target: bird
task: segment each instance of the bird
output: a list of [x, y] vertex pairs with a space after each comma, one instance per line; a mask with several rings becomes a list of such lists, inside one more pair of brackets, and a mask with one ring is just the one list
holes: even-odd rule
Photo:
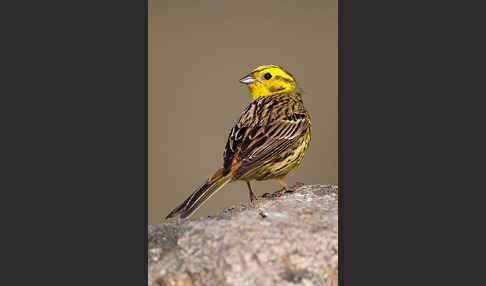
[[311, 118], [304, 106], [302, 98], [303, 92], [293, 76], [281, 66], [275, 65], [261, 65], [238, 81], [248, 86], [252, 99], [250, 103], [241, 114], [230, 131], [223, 154], [223, 165], [184, 201], [167, 215], [166, 219], [179, 216], [184, 219], [189, 217], [208, 199], [227, 184], [234, 181], [245, 181], [249, 190], [250, 202], [258, 199], [251, 189], [250, 181], [275, 180], [281, 184], [283, 188], [275, 193], [277, 197], [292, 189], [282, 180], [288, 173], [296, 168], [300, 167], [311, 140]]

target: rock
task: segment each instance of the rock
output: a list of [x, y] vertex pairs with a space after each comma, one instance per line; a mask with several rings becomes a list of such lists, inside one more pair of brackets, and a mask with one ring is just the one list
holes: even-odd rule
[[158, 226], [149, 226], [148, 235], [148, 283], [153, 286], [160, 285], [174, 286], [183, 285], [197, 286], [210, 285], [337, 285], [338, 273], [338, 186], [322, 185], [304, 185], [296, 188], [295, 192], [286, 194], [277, 198], [263, 198], [253, 203], [235, 205], [214, 216], [185, 221], [181, 220], [162, 224]]

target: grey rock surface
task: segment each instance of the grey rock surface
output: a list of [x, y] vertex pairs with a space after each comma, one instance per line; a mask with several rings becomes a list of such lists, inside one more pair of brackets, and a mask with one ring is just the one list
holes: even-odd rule
[[192, 220], [168, 222], [157, 226], [149, 226], [148, 235], [148, 285], [187, 285], [191, 286], [218, 285], [338, 285], [338, 187], [329, 185], [304, 185], [297, 188], [295, 192], [286, 194], [280, 197], [263, 198], [253, 203], [235, 205], [214, 216]]

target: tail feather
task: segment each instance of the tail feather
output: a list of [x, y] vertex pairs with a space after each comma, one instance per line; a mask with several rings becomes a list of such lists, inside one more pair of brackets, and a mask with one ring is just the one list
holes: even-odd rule
[[186, 218], [190, 216], [207, 200], [214, 194], [223, 187], [229, 182], [231, 178], [232, 172], [231, 172], [223, 176], [223, 169], [221, 168], [209, 179], [195, 191], [182, 203], [169, 214], [166, 219], [174, 217], [180, 215], [181, 218]]

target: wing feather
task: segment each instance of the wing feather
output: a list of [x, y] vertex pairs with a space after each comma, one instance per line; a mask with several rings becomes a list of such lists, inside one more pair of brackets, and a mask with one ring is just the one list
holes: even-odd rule
[[310, 119], [308, 114], [302, 106], [292, 106], [292, 104], [301, 104], [301, 101], [290, 101], [286, 98], [283, 100], [274, 99], [264, 100], [253, 102], [247, 107], [231, 130], [224, 153], [224, 166], [225, 172], [229, 171], [235, 155], [238, 150], [236, 161], [242, 161], [241, 165], [235, 173], [234, 180], [278, 156], [292, 145], [307, 131], [310, 124]]

